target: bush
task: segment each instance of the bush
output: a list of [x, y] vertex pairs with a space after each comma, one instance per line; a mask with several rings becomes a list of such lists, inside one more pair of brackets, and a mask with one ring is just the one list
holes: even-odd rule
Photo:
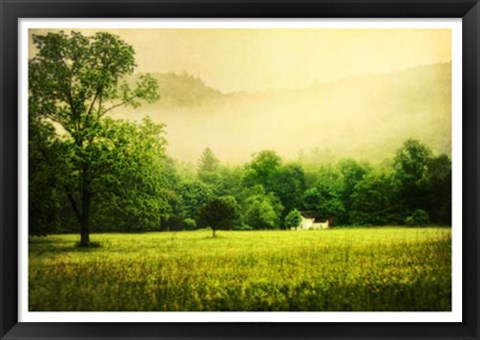
[[185, 218], [184, 221], [183, 220], [185, 230], [194, 230], [196, 228], [197, 224], [195, 220], [191, 218]]
[[293, 228], [297, 229], [297, 228], [300, 224], [301, 220], [301, 216], [299, 211], [296, 209], [292, 209], [288, 214], [285, 219], [285, 225], [287, 228], [288, 229]]
[[274, 207], [270, 201], [267, 196], [256, 195], [247, 199], [248, 206], [244, 214], [246, 224], [247, 224], [255, 229], [276, 229], [278, 226], [278, 216], [276, 212]]
[[243, 231], [247, 231], [252, 230], [254, 229], [250, 226], [246, 224], [239, 224], [235, 226], [234, 226], [233, 230]]
[[408, 216], [405, 220], [405, 224], [411, 226], [424, 226], [430, 224], [430, 218], [427, 212], [423, 210], [419, 209], [416, 209], [411, 216]]

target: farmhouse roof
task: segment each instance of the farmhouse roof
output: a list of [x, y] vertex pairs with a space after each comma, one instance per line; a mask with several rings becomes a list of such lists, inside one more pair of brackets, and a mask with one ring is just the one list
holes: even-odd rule
[[308, 210], [304, 210], [306, 211], [300, 211], [300, 214], [305, 218], [312, 218], [316, 220], [321, 220], [323, 219], [325, 220], [329, 217], [325, 215], [318, 211]]

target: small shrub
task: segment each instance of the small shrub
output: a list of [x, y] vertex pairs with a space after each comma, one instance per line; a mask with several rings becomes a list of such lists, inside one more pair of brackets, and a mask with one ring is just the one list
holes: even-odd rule
[[246, 224], [238, 224], [240, 225], [236, 225], [233, 229], [235, 230], [244, 231], [252, 230], [254, 229], [250, 226]]
[[297, 228], [300, 224], [301, 220], [301, 216], [299, 211], [296, 209], [292, 209], [288, 214], [285, 219], [285, 224], [288, 230], [289, 229], [293, 228], [297, 229]]
[[195, 220], [191, 218], [185, 218], [183, 222], [184, 224], [185, 230], [194, 230], [197, 226], [197, 224]]
[[430, 218], [427, 212], [421, 209], [418, 209], [414, 211], [412, 215], [407, 217], [405, 220], [405, 224], [411, 226], [425, 226], [430, 224]]

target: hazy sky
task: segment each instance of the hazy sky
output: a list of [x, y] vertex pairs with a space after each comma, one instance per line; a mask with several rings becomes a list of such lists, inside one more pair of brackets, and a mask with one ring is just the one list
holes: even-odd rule
[[[401, 69], [451, 60], [451, 29], [240, 29], [139, 29], [109, 30], [101, 29], [118, 35], [133, 46], [136, 52], [137, 72], [186, 72], [198, 76], [208, 85], [224, 92], [247, 90], [252, 91], [273, 88], [292, 88], [309, 86], [313, 81], [321, 83], [334, 81], [351, 75], [388, 72]], [[88, 36], [98, 30], [80, 30]], [[32, 33], [43, 34], [48, 30], [32, 30]], [[31, 43], [30, 58], [35, 53]]]

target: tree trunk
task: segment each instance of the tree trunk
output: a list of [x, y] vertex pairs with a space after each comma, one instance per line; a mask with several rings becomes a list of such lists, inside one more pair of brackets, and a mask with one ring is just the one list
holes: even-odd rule
[[213, 233], [212, 237], [216, 237], [215, 233], [216, 229], [214, 228], [212, 228]]
[[85, 220], [83, 220], [81, 226], [81, 236], [80, 245], [83, 246], [88, 246], [90, 241], [89, 240], [89, 222]]
[[85, 165], [82, 170], [82, 217], [80, 225], [80, 232], [81, 236], [80, 245], [83, 246], [88, 246], [90, 242], [89, 236], [90, 228], [90, 202], [91, 204], [90, 197], [91, 196], [90, 189], [90, 181], [89, 170], [87, 165]]

